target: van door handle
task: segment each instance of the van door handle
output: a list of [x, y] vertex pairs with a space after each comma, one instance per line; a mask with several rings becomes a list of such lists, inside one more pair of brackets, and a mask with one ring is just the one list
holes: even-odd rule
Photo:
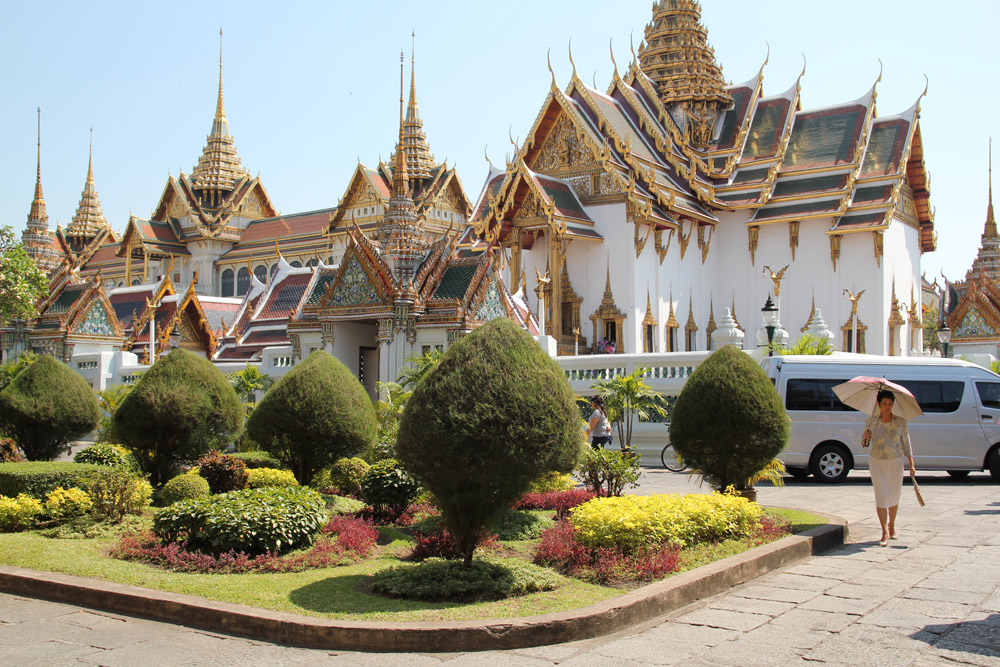
[[993, 417], [992, 415], [981, 415], [981, 420], [984, 421], [990, 421], [994, 418]]

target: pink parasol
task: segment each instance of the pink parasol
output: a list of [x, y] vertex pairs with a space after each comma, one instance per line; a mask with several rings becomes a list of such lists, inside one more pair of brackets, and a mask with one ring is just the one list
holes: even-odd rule
[[863, 376], [859, 376], [833, 387], [833, 391], [843, 403], [867, 415], [877, 414], [876, 398], [879, 391], [885, 390], [893, 392], [895, 398], [892, 413], [907, 420], [924, 414], [913, 394], [905, 387], [882, 378]]

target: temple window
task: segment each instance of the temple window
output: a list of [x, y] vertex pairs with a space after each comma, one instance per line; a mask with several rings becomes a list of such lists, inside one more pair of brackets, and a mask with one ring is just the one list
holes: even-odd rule
[[675, 323], [672, 327], [669, 323], [665, 325], [666, 343], [666, 352], [675, 352], [679, 351], [677, 336], [677, 331], [679, 327]]
[[232, 297], [234, 294], [234, 271], [231, 269], [226, 269], [222, 272], [221, 281], [221, 297]]
[[866, 350], [865, 341], [865, 335], [867, 327], [857, 317], [857, 346], [854, 345], [855, 323], [855, 315], [851, 315], [841, 329], [842, 335], [842, 351], [849, 352], [854, 352], [856, 348], [858, 352], [863, 354]]
[[267, 282], [267, 269], [266, 265], [258, 265], [253, 270], [254, 274], [258, 281], [263, 283]]
[[649, 294], [647, 291], [647, 309], [642, 323], [643, 339], [643, 353], [649, 353], [656, 352], [656, 332], [658, 324], [652, 313]]
[[[595, 353], [608, 352], [610, 347], [616, 353], [625, 353], [622, 332], [624, 319], [626, 315], [619, 310], [615, 304], [610, 281], [610, 269], [608, 269], [604, 296], [597, 310], [588, 317], [592, 320], [594, 339], [593, 344]], [[613, 348], [609, 345], [613, 343]]]
[[300, 268], [303, 266], [302, 265], [301, 261], [297, 260], [293, 260], [289, 265], [293, 268]]
[[246, 267], [242, 267], [237, 271], [236, 292], [236, 296], [243, 296], [248, 292], [250, 283], [250, 272]]

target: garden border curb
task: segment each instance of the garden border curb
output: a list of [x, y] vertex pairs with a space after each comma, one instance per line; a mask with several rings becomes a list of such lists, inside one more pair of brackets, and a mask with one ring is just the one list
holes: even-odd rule
[[796, 561], [845, 543], [849, 528], [845, 520], [828, 515], [829, 523], [631, 591], [623, 595], [575, 610], [521, 618], [455, 622], [365, 622], [322, 619], [209, 600], [190, 595], [170, 593], [70, 575], [0, 565], [0, 591], [256, 639], [306, 648], [376, 652], [444, 652], [512, 649], [564, 643], [613, 633], [752, 579]]

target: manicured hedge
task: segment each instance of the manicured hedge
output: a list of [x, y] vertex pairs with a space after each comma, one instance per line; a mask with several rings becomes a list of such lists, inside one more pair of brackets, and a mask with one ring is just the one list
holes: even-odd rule
[[286, 467], [282, 463], [265, 451], [250, 451], [246, 452], [235, 452], [228, 455], [243, 461], [248, 469], [262, 468], [285, 469]]
[[98, 465], [68, 462], [19, 462], [15, 463], [0, 463], [0, 495], [11, 497], [24, 493], [39, 500], [44, 500], [47, 493], [57, 488], [83, 487], [85, 478], [105, 468]]
[[303, 487], [270, 487], [235, 491], [200, 499], [181, 501], [160, 511], [155, 517], [153, 531], [164, 542], [186, 542], [188, 550], [200, 550], [219, 555], [229, 551], [257, 554], [269, 552], [278, 553], [309, 545], [326, 521], [328, 516], [325, 503], [318, 493]]

